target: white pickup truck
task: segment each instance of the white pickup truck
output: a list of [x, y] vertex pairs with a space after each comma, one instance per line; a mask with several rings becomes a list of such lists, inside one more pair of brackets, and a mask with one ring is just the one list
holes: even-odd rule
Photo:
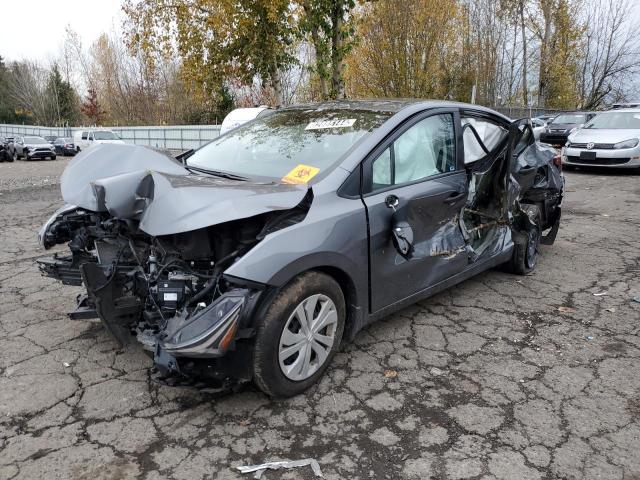
[[107, 143], [122, 144], [126, 143], [114, 132], [107, 129], [82, 129], [84, 130], [79, 130], [74, 133], [74, 142], [77, 150], [79, 153], [82, 149], [86, 149], [95, 144], [103, 144]]

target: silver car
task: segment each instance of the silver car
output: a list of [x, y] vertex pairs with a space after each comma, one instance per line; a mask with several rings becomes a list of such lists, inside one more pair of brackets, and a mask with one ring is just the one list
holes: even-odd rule
[[583, 127], [570, 135], [562, 156], [563, 165], [567, 167], [580, 166], [591, 166], [617, 168], [640, 168], [640, 109], [620, 109], [600, 113]]

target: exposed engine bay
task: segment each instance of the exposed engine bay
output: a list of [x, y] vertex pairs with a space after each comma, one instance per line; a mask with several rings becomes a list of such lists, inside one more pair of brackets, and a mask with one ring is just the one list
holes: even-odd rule
[[[106, 213], [92, 212], [76, 206], [64, 206], [48, 224], [41, 240], [46, 248], [62, 243], [68, 243], [71, 254], [38, 261], [42, 272], [68, 285], [86, 285], [87, 295], [79, 298], [77, 310], [69, 314], [72, 319], [102, 318], [108, 330], [122, 344], [129, 343], [135, 337], [149, 350], [153, 351], [157, 342], [171, 356], [212, 357], [221, 356], [235, 344], [236, 340], [251, 333], [241, 331], [250, 326], [240, 324], [241, 311], [252, 308], [263, 289], [237, 284], [224, 277], [223, 271], [269, 233], [302, 220], [308, 208], [311, 195], [311, 190], [299, 206], [284, 212], [273, 212], [184, 233], [152, 237], [139, 230], [136, 221], [116, 219]], [[155, 356], [162, 356], [162, 351], [154, 351]]]

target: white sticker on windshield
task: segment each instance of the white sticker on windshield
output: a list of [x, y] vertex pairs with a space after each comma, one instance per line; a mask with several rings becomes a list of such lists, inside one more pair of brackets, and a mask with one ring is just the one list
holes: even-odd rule
[[632, 116], [636, 119], [640, 119], [640, 115], [636, 114]]
[[352, 127], [357, 119], [335, 119], [333, 120], [326, 120], [312, 121], [306, 126], [305, 130], [333, 129], [334, 128], [345, 128]]

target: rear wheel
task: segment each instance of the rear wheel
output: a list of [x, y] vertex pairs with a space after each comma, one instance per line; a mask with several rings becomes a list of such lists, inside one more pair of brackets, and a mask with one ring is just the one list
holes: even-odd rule
[[339, 348], [342, 338], [346, 315], [344, 296], [338, 283], [327, 275], [317, 272], [308, 272], [295, 278], [277, 294], [269, 306], [258, 329], [256, 337], [253, 366], [254, 381], [259, 388], [268, 395], [278, 397], [288, 397], [299, 394], [311, 386], [321, 377]]
[[10, 162], [14, 162], [17, 158], [17, 154], [15, 150], [13, 152], [8, 155], [8, 161]]
[[523, 208], [527, 211], [529, 216], [534, 224], [527, 230], [520, 232], [513, 231], [514, 250], [512, 257], [507, 265], [507, 269], [513, 273], [524, 275], [533, 271], [537, 265], [541, 233], [541, 214], [538, 206], [532, 205], [524, 205]]

